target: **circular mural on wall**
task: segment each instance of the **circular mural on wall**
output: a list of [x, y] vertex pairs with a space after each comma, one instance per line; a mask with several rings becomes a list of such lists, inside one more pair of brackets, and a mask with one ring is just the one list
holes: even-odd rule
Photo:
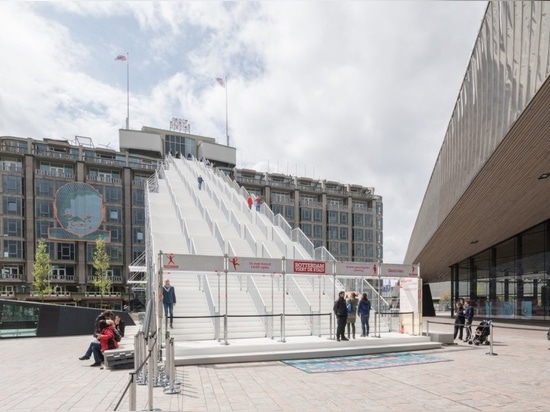
[[98, 230], [104, 219], [105, 213], [105, 206], [101, 194], [91, 185], [84, 183], [73, 182], [60, 187], [56, 193], [54, 204], [54, 213], [56, 218], [62, 227], [68, 232], [79, 237], [85, 236]]

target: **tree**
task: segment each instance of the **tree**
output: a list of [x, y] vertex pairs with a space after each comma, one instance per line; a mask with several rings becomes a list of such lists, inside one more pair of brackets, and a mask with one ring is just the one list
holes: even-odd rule
[[46, 243], [44, 239], [40, 239], [37, 246], [35, 254], [35, 261], [33, 267], [33, 285], [36, 293], [43, 302], [44, 296], [52, 293], [52, 288], [50, 284], [50, 278], [53, 268], [50, 261], [50, 257], [48, 252]]
[[445, 308], [447, 305], [452, 306], [451, 303], [451, 292], [449, 291], [447, 291], [443, 293], [440, 298], [440, 308], [441, 306]]
[[100, 294], [101, 298], [101, 306], [103, 303], [103, 296], [110, 291], [112, 283], [110, 278], [107, 272], [110, 266], [110, 260], [109, 256], [106, 252], [105, 242], [102, 237], [99, 237], [96, 243], [96, 249], [94, 253], [94, 257], [93, 266], [95, 270], [93, 282], [94, 286], [99, 289]]

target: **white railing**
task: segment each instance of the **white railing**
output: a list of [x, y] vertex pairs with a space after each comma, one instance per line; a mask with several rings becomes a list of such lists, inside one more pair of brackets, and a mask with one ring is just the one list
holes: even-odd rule
[[285, 232], [289, 239], [291, 239], [292, 229], [291, 227], [285, 219], [279, 214], [277, 214], [274, 218], [274, 220], [275, 224], [281, 228]]
[[258, 247], [258, 243], [250, 231], [250, 230], [246, 225], [244, 226], [243, 227], [243, 234], [244, 238], [248, 243], [252, 249], [256, 254], [257, 256]]
[[[219, 308], [217, 308], [214, 299], [214, 295], [211, 289], [210, 283], [207, 275], [198, 275], [202, 277], [202, 282], [210, 316], [219, 316]], [[215, 339], [218, 340], [221, 338], [220, 331], [220, 317], [213, 317], [213, 323], [215, 334]]]
[[297, 228], [292, 230], [292, 235], [291, 239], [295, 242], [299, 243], [312, 258], [314, 258], [313, 257], [315, 253], [313, 244], [309, 239], [303, 232], [301, 229]]
[[[266, 315], [267, 313], [266, 305], [254, 280], [252, 276], [247, 276], [247, 291], [252, 300], [255, 307], [259, 315]], [[267, 323], [268, 318], [266, 316], [262, 316], [262, 321], [266, 334], [266, 336], [270, 336], [268, 332], [268, 321]]]

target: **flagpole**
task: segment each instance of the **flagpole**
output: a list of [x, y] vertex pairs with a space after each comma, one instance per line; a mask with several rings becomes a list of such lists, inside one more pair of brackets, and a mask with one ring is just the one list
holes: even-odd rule
[[225, 77], [225, 85], [226, 103], [226, 132], [227, 146], [229, 146], [229, 142], [228, 125], [228, 89], [227, 74]]
[[126, 125], [126, 129], [129, 130], [129, 54], [127, 51], [127, 112]]

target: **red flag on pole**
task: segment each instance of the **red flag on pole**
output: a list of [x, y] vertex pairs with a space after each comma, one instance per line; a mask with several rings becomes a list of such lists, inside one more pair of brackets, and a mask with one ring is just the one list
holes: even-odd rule
[[127, 61], [127, 60], [126, 56], [122, 55], [118, 55], [114, 60]]
[[224, 78], [217, 77], [219, 78], [216, 78], [217, 83], [222, 87], [226, 88], [225, 87], [225, 83], [223, 79]]

